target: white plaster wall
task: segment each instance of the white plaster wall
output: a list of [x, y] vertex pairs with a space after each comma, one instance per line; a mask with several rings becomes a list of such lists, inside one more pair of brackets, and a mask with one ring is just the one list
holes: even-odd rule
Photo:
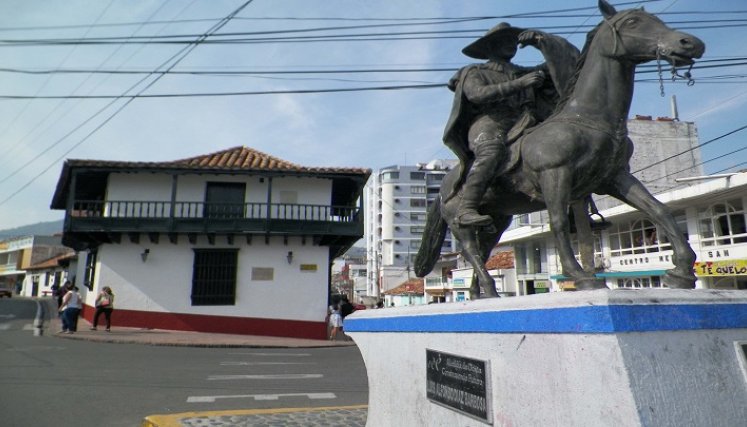
[[[107, 200], [152, 201], [171, 201], [172, 177], [166, 174], [138, 173], [140, 174], [110, 174], [107, 190]], [[206, 182], [237, 182], [246, 183], [246, 202], [267, 203], [267, 187], [269, 179], [254, 176], [210, 175], [179, 175], [177, 179], [176, 201], [187, 201], [204, 202]], [[272, 184], [273, 192], [272, 197], [274, 203], [279, 203], [281, 191], [294, 191], [298, 193], [297, 203], [326, 205], [330, 204], [332, 181], [328, 179], [303, 177], [274, 177]], [[303, 191], [298, 190], [303, 187]]]
[[[205, 238], [199, 237], [194, 247], [182, 236], [177, 245], [171, 244], [163, 235], [160, 244], [151, 244], [146, 236], [142, 235], [139, 244], [130, 243], [126, 238], [116, 245], [102, 245], [99, 249], [95, 291], [106, 285], [111, 286], [115, 294], [115, 307], [122, 309], [227, 316], [322, 321], [326, 313], [328, 248], [311, 245], [308, 241], [304, 246], [299, 238], [291, 238], [286, 246], [280, 237], [272, 238], [268, 246], [262, 238], [255, 238], [250, 246], [243, 239], [237, 238], [233, 246], [226, 244], [223, 236], [218, 236], [214, 245], [210, 245]], [[209, 249], [228, 248], [239, 248], [235, 306], [192, 306], [190, 301], [193, 260], [193, 248]], [[274, 267], [274, 281], [251, 281], [252, 267]], [[313, 272], [300, 271], [300, 264], [315, 264], [318, 269]], [[143, 262], [140, 255], [147, 247], [150, 251], [147, 261]], [[287, 251], [293, 251], [292, 265], [287, 262]], [[96, 292], [92, 292], [87, 301], [87, 305], [92, 305]]]
[[170, 201], [172, 181], [170, 175], [162, 174], [141, 173], [137, 174], [110, 174], [107, 186], [107, 200], [112, 201]]

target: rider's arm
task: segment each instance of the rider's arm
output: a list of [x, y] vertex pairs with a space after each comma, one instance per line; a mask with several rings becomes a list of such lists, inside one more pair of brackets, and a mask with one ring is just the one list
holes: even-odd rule
[[517, 80], [504, 82], [495, 84], [488, 84], [483, 78], [478, 69], [473, 69], [467, 72], [463, 86], [463, 94], [469, 101], [477, 104], [490, 103], [500, 100], [519, 91], [522, 87]]

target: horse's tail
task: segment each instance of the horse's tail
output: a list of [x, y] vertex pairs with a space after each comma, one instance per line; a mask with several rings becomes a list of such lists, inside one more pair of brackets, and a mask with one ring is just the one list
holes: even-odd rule
[[446, 235], [447, 225], [441, 214], [441, 198], [439, 194], [428, 211], [423, 237], [421, 244], [414, 262], [414, 271], [418, 277], [422, 277], [431, 272], [437, 261]]

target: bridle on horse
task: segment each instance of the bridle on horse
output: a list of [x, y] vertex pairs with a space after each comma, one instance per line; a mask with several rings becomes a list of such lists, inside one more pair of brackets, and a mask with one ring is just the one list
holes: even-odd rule
[[[691, 71], [694, 64], [691, 63], [686, 71], [682, 74], [679, 73], [676, 66], [676, 59], [669, 57], [670, 51], [657, 45], [656, 54], [657, 69], [658, 73], [660, 94], [663, 98], [665, 96], [663, 78], [663, 74], [661, 62], [662, 58], [668, 59], [672, 66], [670, 71], [672, 81], [680, 80], [687, 80], [687, 85], [690, 86], [694, 85], [695, 81], [692, 77]], [[616, 25], [630, 14], [636, 11], [641, 11], [644, 9], [633, 9], [617, 14], [610, 19], [603, 17], [603, 21], [609, 26], [613, 36], [613, 45], [612, 56], [617, 56], [618, 43], [624, 47], [622, 43], [622, 38]], [[627, 35], [631, 38], [645, 38], [641, 36]], [[625, 53], [623, 51], [621, 55]]]

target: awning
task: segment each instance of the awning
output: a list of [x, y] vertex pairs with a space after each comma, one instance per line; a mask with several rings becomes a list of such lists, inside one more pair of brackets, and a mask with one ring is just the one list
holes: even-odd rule
[[[656, 276], [660, 276], [666, 274], [666, 270], [643, 270], [641, 271], [625, 271], [603, 272], [594, 274], [596, 277], [605, 278], [640, 277]], [[554, 275], [549, 278], [554, 280], [561, 281], [570, 281], [571, 279], [563, 275]]]

